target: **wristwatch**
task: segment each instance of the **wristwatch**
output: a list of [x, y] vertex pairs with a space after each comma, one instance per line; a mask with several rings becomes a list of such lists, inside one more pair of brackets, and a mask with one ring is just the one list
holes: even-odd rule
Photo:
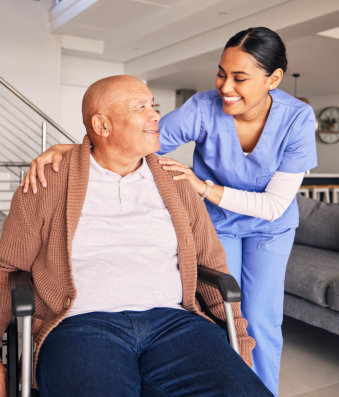
[[202, 199], [206, 198], [210, 192], [214, 185], [214, 183], [210, 180], [205, 180], [206, 186], [206, 187], [201, 197], [202, 197]]

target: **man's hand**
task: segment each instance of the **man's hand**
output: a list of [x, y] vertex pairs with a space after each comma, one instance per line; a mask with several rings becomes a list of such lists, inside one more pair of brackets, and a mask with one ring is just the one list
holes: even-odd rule
[[23, 180], [20, 184], [23, 188], [23, 192], [27, 193], [30, 185], [34, 194], [38, 193], [37, 192], [37, 177], [44, 188], [47, 184], [44, 173], [44, 167], [48, 164], [52, 164], [52, 167], [55, 172], [58, 172], [60, 164], [63, 158], [63, 154], [72, 149], [74, 145], [72, 144], [59, 144], [51, 147], [31, 162], [31, 165], [25, 176]]
[[4, 365], [2, 363], [0, 359], [0, 397], [6, 397], [6, 378]]

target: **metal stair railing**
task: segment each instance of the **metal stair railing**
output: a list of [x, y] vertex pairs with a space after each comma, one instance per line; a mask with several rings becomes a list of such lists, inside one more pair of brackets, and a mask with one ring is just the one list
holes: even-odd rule
[[[0, 169], [2, 167], [9, 172], [6, 173], [0, 172], [0, 231], [2, 227], [2, 223], [8, 214], [12, 197], [14, 192], [18, 186], [18, 182], [21, 182], [24, 176], [26, 170], [30, 165], [30, 163], [8, 162], [0, 162]], [[2, 177], [3, 174], [6, 177]]]
[[0, 138], [1, 142], [0, 149], [0, 227], [1, 229], [2, 218], [7, 215], [12, 195], [30, 165], [31, 160], [37, 156], [48, 147], [58, 143], [76, 143], [77, 141], [60, 126], [22, 94], [0, 76]]
[[[46, 150], [47, 146], [47, 127], [48, 125], [52, 126], [71, 143], [75, 143], [77, 140], [68, 133], [59, 125], [28, 99], [11, 85], [7, 82], [0, 76], [0, 81], [1, 85], [7, 89], [10, 93], [14, 95], [19, 99], [19, 103], [27, 105], [35, 114], [37, 114], [44, 120], [41, 125], [41, 149], [42, 151]], [[15, 110], [23, 111], [23, 109], [17, 107], [13, 101], [11, 104]], [[32, 121], [34, 120], [26, 112], [25, 116]], [[0, 105], [4, 110], [8, 111], [10, 110], [2, 104]], [[1, 99], [5, 96], [0, 95]], [[14, 116], [14, 113], [11, 114]]]

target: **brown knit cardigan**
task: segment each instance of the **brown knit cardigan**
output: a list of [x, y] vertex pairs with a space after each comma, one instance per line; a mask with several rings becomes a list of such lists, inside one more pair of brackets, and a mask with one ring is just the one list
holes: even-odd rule
[[[46, 176], [48, 188], [39, 190], [38, 194], [28, 193], [23, 195], [22, 188], [18, 188], [13, 198], [9, 215], [4, 222], [0, 246], [0, 336], [2, 336], [11, 318], [11, 302], [8, 271], [23, 270], [30, 272], [33, 280], [36, 311], [32, 319], [32, 329], [34, 340], [34, 375], [36, 367], [39, 350], [47, 335], [65, 318], [76, 296], [76, 289], [73, 281], [71, 259], [72, 241], [79, 219], [86, 194], [89, 172], [90, 144], [86, 135], [82, 145], [78, 145], [71, 151], [65, 155], [57, 174], [50, 167], [46, 167]], [[197, 263], [222, 271], [227, 271], [225, 254], [219, 241], [202, 200], [193, 190], [188, 181], [173, 181], [171, 173], [163, 171], [158, 163], [156, 155], [147, 155], [147, 161], [164, 202], [171, 216], [178, 240], [178, 259], [183, 288], [183, 308], [203, 316], [212, 321], [225, 320], [225, 316], [221, 296], [215, 289], [197, 282]], [[247, 335], [246, 328], [247, 323], [241, 316], [239, 304], [233, 304], [237, 332], [241, 357], [251, 366], [251, 351], [255, 345], [254, 340]], [[203, 298], [203, 306], [207, 306], [206, 314], [202, 312], [196, 294]]]

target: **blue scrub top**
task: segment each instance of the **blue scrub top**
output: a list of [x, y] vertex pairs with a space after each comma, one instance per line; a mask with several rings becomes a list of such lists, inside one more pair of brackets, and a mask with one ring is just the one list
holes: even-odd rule
[[[240, 144], [232, 115], [227, 115], [222, 108], [222, 101], [216, 89], [194, 95], [179, 108], [164, 116], [160, 121], [160, 140], [161, 148], [158, 154], [164, 154], [174, 150], [182, 144], [191, 141], [196, 143], [193, 160], [193, 170], [200, 179], [204, 180], [209, 179], [219, 185], [254, 192], [264, 192], [267, 184], [275, 172], [298, 173], [311, 169], [317, 165], [315, 135], [315, 116], [311, 107], [282, 91], [277, 89], [269, 92], [272, 98], [272, 105], [263, 131], [255, 148], [248, 156], [244, 155], [243, 150]], [[295, 198], [282, 216], [273, 222], [232, 212], [221, 208], [206, 200], [206, 205], [215, 228], [218, 233], [239, 236], [266, 233], [276, 234], [298, 226], [298, 210]]]

